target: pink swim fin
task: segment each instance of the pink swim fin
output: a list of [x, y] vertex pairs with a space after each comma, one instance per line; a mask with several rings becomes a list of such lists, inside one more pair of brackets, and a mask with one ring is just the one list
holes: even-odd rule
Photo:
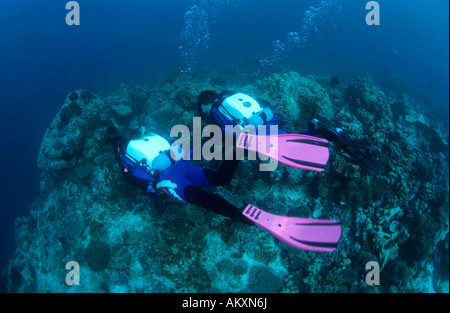
[[267, 136], [244, 133], [240, 133], [237, 142], [237, 147], [243, 149], [260, 153], [283, 164], [291, 167], [320, 172], [324, 170], [329, 158], [328, 141], [324, 139], [300, 134], [284, 134]]
[[258, 227], [267, 231], [280, 240], [296, 248], [313, 251], [330, 252], [336, 250], [338, 242], [342, 233], [341, 225], [339, 221], [290, 217], [281, 216], [268, 213], [252, 205], [247, 205], [242, 214], [254, 223]]

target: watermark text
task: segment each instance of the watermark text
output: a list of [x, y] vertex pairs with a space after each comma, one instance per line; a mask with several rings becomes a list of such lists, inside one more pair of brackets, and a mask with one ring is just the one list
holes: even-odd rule
[[367, 13], [366, 18], [366, 24], [370, 26], [376, 25], [380, 25], [380, 7], [378, 2], [376, 1], [368, 1], [366, 5], [366, 10], [370, 10], [371, 11]]

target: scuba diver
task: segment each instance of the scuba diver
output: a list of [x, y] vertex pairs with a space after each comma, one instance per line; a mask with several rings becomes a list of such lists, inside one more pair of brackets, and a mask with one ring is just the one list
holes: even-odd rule
[[[268, 155], [264, 149], [259, 149], [257, 143], [262, 142], [255, 135], [246, 133], [249, 126], [253, 126], [258, 137], [270, 135], [270, 125], [278, 125], [279, 120], [268, 107], [268, 103], [262, 100], [257, 100], [245, 94], [226, 90], [220, 93], [212, 90], [204, 90], [199, 95], [197, 104], [199, 115], [206, 121], [217, 125], [226, 132], [225, 125], [240, 125], [243, 132], [237, 136], [238, 147], [262, 153], [270, 157], [275, 158], [280, 162], [293, 167], [319, 171], [323, 170], [329, 158], [319, 159], [319, 155], [326, 156], [320, 148], [327, 144], [317, 139], [318, 137], [339, 145], [344, 151], [350, 155], [352, 162], [373, 175], [378, 175], [384, 173], [384, 167], [369, 155], [369, 151], [380, 151], [378, 147], [361, 144], [354, 141], [340, 128], [331, 128], [314, 118], [308, 124], [309, 128], [298, 134], [290, 134], [285, 130], [278, 129], [278, 148], [284, 148], [275, 155]], [[258, 128], [262, 125], [266, 125], [266, 134], [258, 134]], [[312, 136], [316, 139], [309, 138], [300, 135]], [[292, 155], [300, 155], [298, 159]], [[253, 146], [247, 143], [253, 141]], [[312, 165], [304, 167], [304, 164]]]
[[305, 250], [330, 252], [335, 250], [342, 233], [341, 226], [339, 221], [280, 216], [268, 213], [250, 204], [245, 205], [239, 209], [221, 196], [205, 191], [202, 187], [222, 186], [230, 183], [239, 164], [239, 159], [224, 160], [217, 171], [194, 165], [188, 161], [190, 152], [183, 151], [181, 146], [172, 145], [164, 138], [156, 134], [145, 134], [141, 132], [128, 138], [121, 137], [116, 126], [110, 126], [108, 131], [120, 169], [127, 181], [149, 193], [159, 196], [163, 193], [170, 195], [181, 201], [196, 205], [221, 215], [267, 231], [280, 240], [294, 247]]

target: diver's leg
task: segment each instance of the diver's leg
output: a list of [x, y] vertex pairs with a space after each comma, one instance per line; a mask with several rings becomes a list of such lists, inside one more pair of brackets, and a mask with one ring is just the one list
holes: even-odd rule
[[242, 210], [235, 206], [230, 203], [222, 197], [218, 195], [209, 193], [196, 186], [190, 185], [184, 189], [184, 197], [186, 201], [190, 203], [201, 207], [213, 212], [221, 215], [244, 223], [250, 225], [254, 225], [253, 223], [241, 214]]
[[213, 170], [202, 167], [196, 166], [190, 164], [186, 165], [186, 169], [185, 176], [187, 180], [191, 182], [191, 184], [199, 187], [220, 186], [226, 185], [230, 183], [233, 177], [233, 175], [239, 164], [239, 160], [224, 160], [218, 170]]
[[215, 194], [209, 193], [196, 186], [190, 185], [184, 189], [184, 196], [187, 201], [192, 204], [197, 205], [211, 211], [224, 216], [231, 218], [235, 218], [237, 214], [239, 209], [220, 196]]
[[229, 184], [231, 181], [234, 173], [239, 163], [239, 160], [227, 160], [222, 162], [221, 166], [217, 171], [193, 165], [187, 162], [175, 165], [178, 166], [170, 172], [169, 175], [161, 177], [161, 180], [169, 180], [177, 185], [177, 188], [173, 189], [171, 193], [174, 193], [174, 196], [184, 201], [187, 201], [184, 197], [184, 190], [188, 185], [192, 185], [196, 187], [200, 187], [221, 186]]
[[237, 168], [239, 164], [239, 160], [234, 159], [232, 160], [224, 160], [221, 165], [218, 171], [210, 170], [212, 169], [204, 169], [203, 173], [205, 177], [212, 186], [222, 186], [230, 184], [233, 177], [234, 173]]

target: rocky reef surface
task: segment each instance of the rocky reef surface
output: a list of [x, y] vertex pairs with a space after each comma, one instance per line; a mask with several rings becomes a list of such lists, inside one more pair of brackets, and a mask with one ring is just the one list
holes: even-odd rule
[[[367, 76], [340, 83], [328, 77], [302, 76], [295, 72], [284, 72], [248, 80], [243, 83], [229, 80], [225, 77], [202, 79], [186, 74], [177, 75], [156, 86], [120, 86], [114, 93], [102, 98], [89, 90], [78, 90], [70, 93], [45, 134], [38, 158], [41, 175], [40, 194], [32, 206], [30, 215], [16, 220], [17, 248], [8, 267], [8, 287], [11, 292], [333, 292], [448, 292], [449, 198], [449, 157], [448, 132], [428, 110], [426, 105], [407, 95], [383, 90]], [[260, 229], [241, 224], [189, 204], [170, 200], [163, 214], [158, 214], [154, 199], [126, 182], [119, 171], [105, 130], [113, 124], [125, 135], [141, 126], [168, 138], [171, 127], [177, 124], [192, 125], [198, 93], [205, 89], [235, 89], [268, 101], [274, 112], [282, 118], [281, 128], [296, 132], [306, 128], [307, 122], [313, 116], [331, 125], [343, 128], [355, 139], [376, 145], [382, 150], [374, 155], [386, 168], [384, 175], [370, 176], [349, 161], [349, 156], [333, 146], [328, 170], [321, 174], [279, 166], [274, 172], [259, 172], [257, 161], [242, 161], [231, 185], [212, 189], [239, 207], [244, 200], [276, 214], [342, 220], [343, 236], [336, 251], [332, 253], [308, 252], [291, 248]], [[378, 262], [381, 270], [379, 286], [367, 286], [365, 264], [370, 261]], [[80, 264], [80, 284], [68, 286], [65, 281], [68, 270], [64, 267], [71, 260]], [[221, 162], [199, 162], [212, 168]]]

